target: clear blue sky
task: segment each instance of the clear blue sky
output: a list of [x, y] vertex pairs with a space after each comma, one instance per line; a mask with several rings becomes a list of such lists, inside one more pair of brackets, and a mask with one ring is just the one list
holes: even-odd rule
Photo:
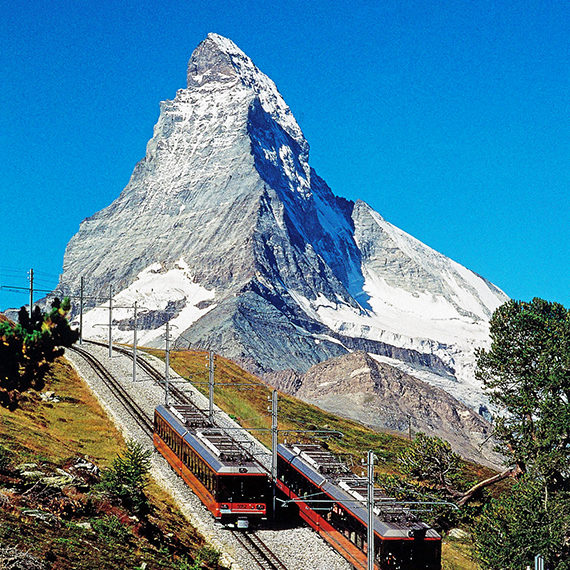
[[[0, 112], [1, 198], [4, 244], [0, 251], [0, 284], [26, 287], [26, 269], [34, 266], [39, 287], [53, 287], [61, 270], [65, 246], [83, 219], [109, 204], [123, 190], [137, 161], [141, 159], [159, 113], [159, 101], [173, 98], [177, 89], [185, 86], [186, 64], [194, 48], [211, 30], [233, 39], [276, 83], [311, 144], [311, 164], [338, 195], [366, 201], [390, 221], [436, 249], [491, 280], [512, 297], [523, 300], [538, 296], [570, 306], [570, 83], [570, 3], [537, 1], [304, 1], [83, 1], [0, 1], [0, 58], [2, 78], [2, 104]], [[0, 291], [0, 308], [26, 303], [26, 296]]]

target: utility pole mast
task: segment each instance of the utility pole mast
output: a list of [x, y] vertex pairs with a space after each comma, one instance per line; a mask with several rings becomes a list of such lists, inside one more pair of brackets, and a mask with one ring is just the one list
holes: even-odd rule
[[134, 314], [133, 319], [134, 323], [133, 332], [133, 370], [132, 374], [133, 382], [136, 382], [136, 378], [137, 356], [137, 300], [134, 303]]
[[367, 497], [368, 518], [367, 525], [367, 570], [374, 570], [375, 547], [374, 546], [374, 464], [375, 456], [373, 452], [369, 449], [367, 462], [368, 472], [368, 477], [367, 486], [368, 490]]
[[276, 503], [276, 492], [277, 470], [277, 456], [278, 434], [278, 390], [272, 390], [272, 402], [271, 415], [272, 423], [271, 427], [272, 445], [272, 453], [271, 470], [273, 502], [273, 519], [275, 519]]
[[209, 387], [209, 421], [210, 425], [213, 425], [213, 421], [214, 411], [213, 407], [214, 401], [214, 352], [210, 350], [209, 353], [209, 379], [208, 383]]
[[112, 285], [110, 285], [109, 288], [109, 323], [108, 342], [109, 354], [109, 358], [112, 358]]
[[166, 340], [165, 357], [165, 406], [168, 407], [169, 405], [169, 368], [170, 368], [169, 364], [170, 350], [169, 343], [170, 339], [169, 337], [170, 333], [169, 328], [169, 323], [167, 320], [166, 325], [166, 335], [165, 342]]
[[83, 308], [84, 286], [84, 278], [85, 277], [81, 276], [80, 281], [80, 303], [79, 326], [79, 343], [83, 345]]
[[34, 275], [34, 271], [32, 267], [29, 271], [30, 289], [30, 306], [29, 310], [30, 314], [30, 319], [32, 319], [33, 305], [33, 291]]

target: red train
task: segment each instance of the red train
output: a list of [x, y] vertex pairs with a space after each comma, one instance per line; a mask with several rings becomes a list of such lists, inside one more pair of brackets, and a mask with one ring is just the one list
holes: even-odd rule
[[[300, 516], [356, 568], [367, 570], [367, 538], [366, 479], [354, 475], [343, 462], [327, 451], [317, 445], [278, 445], [278, 476], [277, 487], [289, 499], [293, 499], [298, 506]], [[375, 492], [375, 569], [380, 570], [441, 570], [441, 536], [426, 524], [419, 521], [394, 500], [383, 495], [378, 488]]]
[[267, 515], [267, 500], [270, 488], [268, 474], [233, 438], [218, 428], [209, 427], [205, 418], [201, 412], [192, 406], [175, 405], [167, 407], [159, 406], [155, 409], [154, 424], [154, 445], [212, 513], [215, 518], [225, 523], [236, 523], [239, 528], [247, 528], [250, 522], [264, 519]]

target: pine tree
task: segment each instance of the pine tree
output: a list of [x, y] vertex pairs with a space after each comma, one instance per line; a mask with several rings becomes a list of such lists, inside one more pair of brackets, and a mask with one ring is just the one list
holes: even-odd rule
[[525, 476], [513, 487], [512, 492], [490, 502], [484, 509], [475, 526], [475, 542], [479, 560], [484, 568], [492, 569], [519, 570], [533, 565], [534, 556], [541, 554], [547, 562], [549, 570], [570, 570], [570, 545], [568, 541], [570, 529], [570, 497], [564, 492], [549, 494], [540, 480]]
[[67, 299], [62, 303], [58, 303], [46, 316], [36, 305], [30, 318], [24, 306], [19, 312], [19, 323], [15, 324], [5, 321], [0, 323], [0, 405], [12, 408], [16, 407], [21, 393], [30, 388], [38, 390], [43, 388], [45, 375], [56, 358], [62, 355], [66, 346], [70, 346], [78, 339], [79, 333], [70, 328], [67, 315], [70, 305]]
[[496, 310], [490, 321], [491, 349], [478, 351], [477, 376], [489, 392], [491, 401], [501, 410], [495, 421], [494, 432], [500, 443], [501, 450], [519, 469], [521, 473], [531, 472], [544, 478], [552, 490], [567, 485], [570, 477], [570, 312], [561, 305], [535, 298], [532, 302], [509, 301]]
[[103, 475], [103, 485], [109, 492], [118, 497], [126, 508], [132, 512], [143, 516], [148, 511], [148, 501], [144, 492], [149, 482], [150, 460], [152, 452], [146, 449], [139, 443], [133, 440], [129, 440], [125, 452], [115, 458], [111, 466]]
[[499, 448], [517, 469], [519, 481], [510, 493], [490, 503], [481, 516], [475, 530], [476, 547], [480, 561], [485, 568], [519, 569], [531, 564], [536, 554], [543, 554], [548, 568], [559, 570], [570, 568], [570, 312], [561, 305], [536, 298], [529, 302], [509, 301], [496, 310], [490, 321], [491, 349], [478, 351], [477, 376], [489, 391], [491, 400], [499, 409], [499, 416], [495, 419], [494, 432], [500, 443]]

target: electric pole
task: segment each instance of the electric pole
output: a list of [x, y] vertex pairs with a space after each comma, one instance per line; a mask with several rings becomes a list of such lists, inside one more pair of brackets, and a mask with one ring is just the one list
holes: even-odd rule
[[169, 359], [170, 355], [169, 340], [170, 342], [169, 333], [170, 335], [169, 328], [169, 323], [167, 320], [166, 325], [166, 335], [165, 342], [166, 340], [165, 357], [165, 406], [168, 407], [169, 405]]
[[137, 300], [134, 303], [134, 314], [133, 319], [134, 323], [133, 330], [133, 370], [132, 374], [133, 382], [136, 382], [136, 377], [137, 355]]
[[368, 518], [367, 531], [367, 570], [374, 570], [375, 547], [374, 546], [374, 464], [375, 456], [373, 452], [369, 449], [368, 454], [367, 468], [368, 466], [367, 497]]
[[83, 345], [83, 307], [84, 285], [84, 278], [85, 277], [81, 276], [80, 281], [80, 303], [79, 326], [79, 343]]
[[209, 353], [209, 379], [208, 383], [209, 387], [209, 421], [210, 425], [213, 425], [213, 421], [214, 411], [213, 407], [214, 399], [214, 352], [210, 350]]
[[34, 275], [34, 271], [32, 267], [29, 271], [30, 289], [30, 310], [29, 308], [30, 316], [30, 320], [32, 319], [33, 305], [33, 291]]
[[109, 358], [112, 358], [112, 285], [110, 285], [109, 288], [109, 329], [108, 336]]
[[272, 402], [271, 415], [272, 423], [271, 427], [272, 445], [272, 455], [271, 468], [273, 503], [273, 519], [275, 519], [276, 503], [276, 492], [277, 470], [277, 456], [278, 434], [278, 390], [272, 390]]

